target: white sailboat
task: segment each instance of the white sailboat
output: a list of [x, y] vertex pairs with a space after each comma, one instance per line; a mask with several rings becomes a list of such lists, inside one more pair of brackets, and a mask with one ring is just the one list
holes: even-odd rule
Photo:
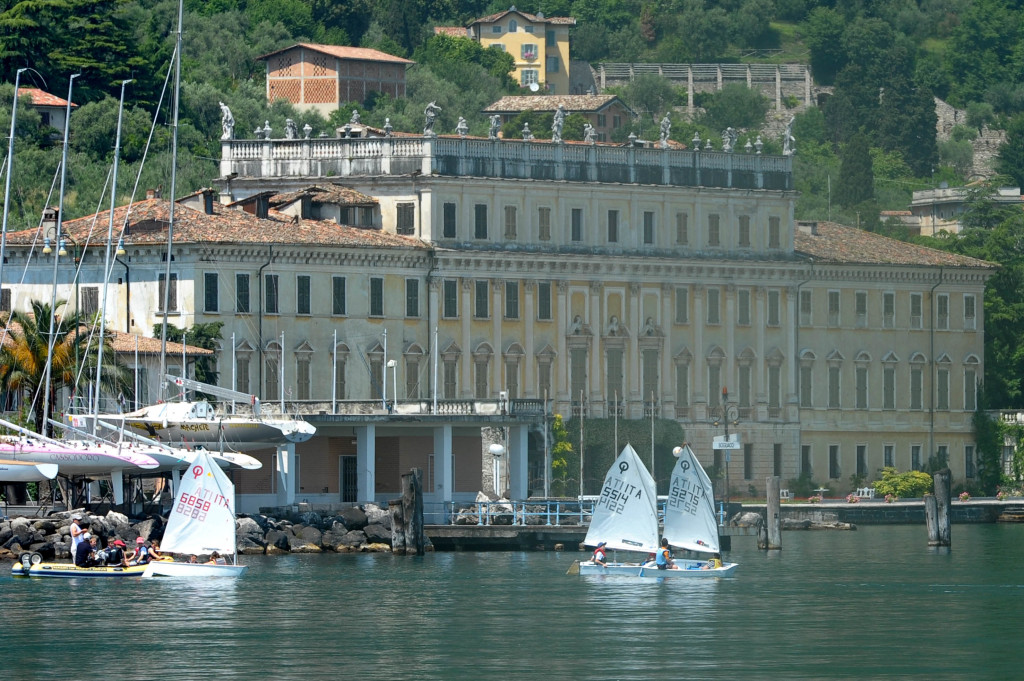
[[36, 464], [10, 460], [0, 459], [0, 482], [38, 482], [56, 477], [59, 467], [55, 464], [40, 463]]
[[[591, 560], [576, 563], [568, 572], [584, 575], [612, 575], [636, 577], [729, 577], [738, 565], [734, 563], [723, 563], [717, 558], [719, 546], [717, 521], [715, 517], [711, 482], [687, 444], [672, 452], [679, 458], [673, 472], [666, 508], [665, 537], [671, 545], [694, 551], [710, 552], [717, 557], [707, 560], [675, 559], [673, 568], [659, 570], [654, 561], [634, 562], [607, 562], [604, 566]], [[653, 480], [633, 448], [627, 445], [609, 470], [584, 543], [591, 547], [606, 541], [607, 548], [654, 552], [658, 544], [658, 522], [656, 488]]]
[[202, 577], [237, 577], [244, 573], [247, 566], [237, 564], [235, 520], [234, 510], [235, 494], [234, 486], [207, 451], [201, 449], [186, 472], [172, 507], [161, 545], [161, 552], [186, 555], [217, 554], [235, 557], [234, 564], [192, 563], [169, 561], [156, 561], [148, 565], [143, 576]]

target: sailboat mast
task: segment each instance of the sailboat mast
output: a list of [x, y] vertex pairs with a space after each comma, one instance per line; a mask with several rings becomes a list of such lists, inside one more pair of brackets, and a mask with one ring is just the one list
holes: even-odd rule
[[[103, 305], [101, 306], [99, 340], [97, 351], [97, 361], [93, 411], [93, 415], [98, 415], [100, 406], [102, 365], [103, 357], [106, 312], [106, 300], [110, 269], [111, 245], [113, 230], [114, 213], [116, 205], [116, 193], [124, 102], [126, 87], [132, 80], [122, 80], [119, 106], [117, 130], [115, 142], [107, 241], [105, 250], [103, 290]], [[96, 434], [96, 419], [93, 418], [92, 435]]]
[[[61, 171], [55, 239], [57, 247], [54, 256], [53, 285], [51, 299], [51, 315], [55, 315], [58, 268], [61, 248], [63, 214], [66, 183], [66, 171], [69, 141], [69, 131], [73, 86], [73, 80], [82, 74], [77, 73], [70, 76], [65, 116], [64, 135], [61, 164]], [[52, 367], [52, 358], [55, 340], [54, 330], [54, 320], [50, 319], [50, 326], [51, 331], [45, 368], [45, 374], [43, 404], [43, 411], [44, 419], [49, 419]], [[75, 309], [76, 321], [79, 313], [79, 301], [75, 300]], [[77, 347], [79, 326], [76, 322], [75, 342]], [[44, 421], [43, 426], [44, 435], [50, 429]], [[76, 374], [79, 368], [75, 366]]]
[[28, 68], [17, 69], [14, 90], [14, 99], [12, 104], [11, 123], [6, 168], [5, 188], [2, 221], [2, 227], [0, 227], [0, 282], [2, 282], [2, 270], [5, 257], [6, 241], [10, 204], [11, 183], [13, 164], [18, 94], [21, 74]]
[[165, 262], [164, 289], [162, 302], [163, 308], [161, 327], [161, 341], [159, 383], [160, 400], [164, 401], [166, 394], [166, 354], [168, 315], [170, 296], [171, 269], [176, 186], [177, 149], [180, 95], [181, 65], [183, 6], [183, 0], [178, 1], [178, 10], [175, 54], [175, 82], [172, 123], [172, 156], [167, 247]]

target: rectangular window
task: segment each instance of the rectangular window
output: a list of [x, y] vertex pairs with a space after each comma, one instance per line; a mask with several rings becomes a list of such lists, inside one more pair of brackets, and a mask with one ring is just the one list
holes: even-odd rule
[[910, 325], [912, 329], [922, 329], [922, 293], [910, 293]]
[[833, 409], [839, 409], [841, 405], [840, 378], [840, 366], [828, 366], [828, 381], [829, 397], [828, 408]]
[[208, 313], [217, 313], [219, 310], [219, 281], [217, 273], [208, 272], [204, 274], [204, 310]]
[[921, 459], [922, 445], [911, 445], [911, 470], [921, 470], [922, 466]]
[[832, 327], [836, 327], [840, 325], [841, 316], [840, 315], [840, 291], [830, 290], [828, 293], [828, 324]]
[[772, 249], [777, 249], [781, 248], [781, 240], [780, 219], [777, 217], [769, 217], [769, 241], [768, 246]]
[[737, 292], [737, 324], [747, 326], [751, 324], [750, 293], [750, 289], [739, 289]]
[[623, 391], [623, 350], [619, 348], [609, 348], [606, 353], [606, 369], [607, 373], [606, 380], [606, 398], [615, 405], [616, 410], [624, 398]]
[[972, 368], [967, 368], [964, 372], [964, 407], [965, 411], [975, 411], [977, 407], [977, 385], [976, 370]]
[[443, 204], [443, 228], [442, 237], [448, 239], [454, 239], [457, 235], [456, 203], [447, 202]]
[[676, 212], [676, 243], [679, 245], [684, 245], [688, 244], [688, 214], [683, 212]]
[[458, 317], [458, 280], [444, 280], [442, 285], [443, 291], [443, 304], [442, 317], [450, 319]]
[[865, 366], [857, 366], [855, 370], [856, 382], [856, 409], [868, 409], [868, 368]]
[[419, 281], [416, 279], [406, 279], [406, 318], [412, 318], [419, 317]]
[[655, 225], [654, 221], [655, 215], [653, 211], [645, 211], [643, 215], [643, 243], [646, 245], [653, 245], [655, 242]]
[[812, 474], [812, 449], [810, 445], [801, 445], [801, 463], [800, 474], [810, 477]]
[[249, 364], [250, 362], [248, 353], [243, 353], [236, 356], [235, 390], [244, 393], [250, 393], [249, 384]]
[[[573, 348], [569, 350], [570, 356], [570, 401], [576, 405], [581, 398], [581, 393], [585, 400], [586, 378], [587, 348]], [[582, 408], [583, 404], [578, 406]]]
[[770, 365], [768, 368], [768, 397], [769, 417], [774, 418], [781, 418], [781, 367], [777, 365]]
[[976, 476], [976, 470], [974, 446], [972, 445], [965, 445], [964, 449], [965, 471], [965, 478], [971, 479]]
[[720, 246], [720, 216], [717, 214], [710, 214], [708, 217], [708, 246], [715, 247]]
[[976, 317], [976, 297], [972, 294], [964, 294], [964, 330], [976, 330], [977, 326]]
[[839, 445], [829, 445], [829, 479], [838, 479], [841, 477], [840, 456], [840, 450]]
[[280, 310], [279, 305], [279, 275], [273, 274], [264, 275], [265, 299], [264, 303], [265, 309], [265, 314], [279, 314]]
[[609, 210], [607, 215], [608, 219], [607, 223], [608, 243], [617, 243], [619, 238], [618, 230], [619, 228], [619, 214], [618, 210]]
[[517, 236], [517, 206], [504, 206], [504, 239], [509, 240], [516, 240]]
[[236, 313], [250, 313], [250, 274], [236, 274]]
[[337, 356], [335, 363], [335, 399], [346, 399], [346, 364], [345, 355]]
[[675, 290], [675, 322], [678, 324], [687, 324], [689, 316], [689, 303], [688, 288], [678, 286]]
[[559, 69], [559, 58], [556, 56], [550, 56], [546, 58], [546, 69], [548, 73], [558, 73]]
[[910, 390], [910, 409], [919, 410], [923, 408], [922, 394], [923, 382], [923, 370], [918, 366], [911, 367], [910, 376], [911, 381]]
[[800, 368], [800, 406], [803, 408], [812, 408], [812, 403], [813, 370], [810, 365], [802, 365]]
[[751, 480], [753, 477], [753, 445], [748, 443], [743, 443], [743, 460], [744, 480]]
[[892, 292], [883, 292], [883, 316], [882, 325], [884, 329], [891, 329], [895, 328], [895, 294]]
[[519, 363], [518, 359], [510, 360], [505, 363], [505, 389], [508, 395], [508, 398], [513, 400], [519, 398]]
[[799, 297], [799, 304], [800, 326], [810, 326], [812, 322], [812, 292], [809, 290], [801, 290]]
[[397, 203], [397, 221], [396, 232], [400, 235], [415, 235], [415, 203]]
[[548, 207], [540, 207], [538, 210], [538, 239], [541, 241], [550, 241], [551, 237], [551, 209]]
[[527, 86], [531, 84], [538, 83], [538, 79], [539, 73], [537, 69], [523, 69], [521, 72], [521, 81], [522, 85]]
[[858, 444], [856, 448], [856, 475], [862, 478], [866, 478], [868, 474], [867, 457], [867, 445], [862, 444]]
[[782, 445], [779, 443], [773, 443], [773, 476], [782, 476]]
[[519, 319], [519, 282], [506, 281], [505, 286], [505, 319]]
[[883, 467], [895, 467], [894, 457], [895, 445], [891, 444], [885, 444], [883, 447]]
[[597, 127], [606, 127], [607, 123], [606, 122], [606, 115], [602, 114], [597, 114]]
[[751, 366], [747, 364], [739, 365], [739, 371], [738, 380], [739, 384], [738, 405], [741, 410], [741, 414], [748, 415], [751, 404]]
[[4, 288], [0, 290], [0, 311], [5, 312], [11, 312], [12, 310], [11, 288]]
[[265, 361], [265, 373], [264, 400], [271, 400], [278, 399], [280, 395], [280, 386], [279, 371], [280, 367], [278, 354], [274, 353], [266, 356]]
[[550, 282], [539, 282], [537, 286], [537, 310], [538, 320], [547, 321], [552, 320], [551, 290], [551, 286]]
[[707, 324], [720, 324], [721, 319], [720, 310], [720, 292], [718, 288], [707, 288]]
[[297, 275], [296, 281], [297, 289], [297, 306], [296, 310], [298, 315], [307, 315], [311, 314], [311, 277], [308, 275]]
[[478, 399], [487, 399], [489, 395], [488, 361], [484, 360], [474, 362], [474, 377], [475, 397]]
[[346, 279], [342, 276], [334, 276], [332, 279], [332, 314], [336, 316], [342, 316], [346, 315]]
[[478, 280], [474, 282], [475, 284], [475, 301], [474, 317], [478, 319], [485, 319], [489, 317], [489, 282], [486, 280]]
[[297, 399], [302, 400], [310, 400], [310, 359], [307, 352], [301, 356], [296, 358], [296, 387]]
[[167, 298], [168, 312], [178, 312], [177, 290], [178, 273], [171, 273], [169, 287], [166, 286], [167, 279], [165, 273], [160, 273], [158, 277], [158, 294], [159, 298], [157, 306], [158, 311], [164, 312], [165, 288]]
[[373, 277], [370, 280], [370, 294], [369, 315], [375, 317], [384, 317], [384, 282], [383, 278]]
[[547, 362], [542, 362], [538, 364], [538, 394], [542, 399], [546, 398], [551, 399], [553, 395], [551, 388], [551, 363]]
[[721, 367], [718, 365], [708, 365], [708, 405], [711, 407], [717, 407], [721, 405]]
[[444, 399], [450, 400], [456, 399], [457, 393], [457, 361], [453, 360], [445, 360], [443, 363], [443, 391]]
[[781, 316], [780, 293], [778, 290], [769, 290], [767, 295], [768, 317], [767, 321], [768, 325], [777, 327], [781, 325]]
[[738, 240], [740, 248], [748, 248], [751, 246], [750, 223], [750, 216], [739, 216], [739, 227]]
[[641, 388], [642, 392], [642, 400], [646, 402], [654, 402], [649, 406], [653, 409], [658, 400], [660, 371], [659, 373], [659, 352], [656, 350], [644, 350], [642, 353], [642, 384]]
[[617, 115], [613, 115], [613, 122], [612, 124], [614, 129], [618, 129], [621, 125], [621, 116]]
[[937, 305], [936, 328], [939, 330], [949, 330], [949, 295], [944, 293], [942, 294], [938, 294], [936, 300]]
[[419, 363], [417, 359], [409, 358], [405, 362], [406, 380], [406, 399], [415, 400], [420, 398], [420, 380]]
[[936, 388], [937, 394], [937, 402], [936, 407], [938, 410], [949, 411], [949, 382], [950, 372], [948, 368], [939, 368], [937, 371], [937, 384]]
[[689, 365], [684, 363], [680, 363], [676, 365], [676, 409], [687, 409], [689, 406]]
[[550, 47], [554, 47], [557, 45], [556, 40], [556, 32], [553, 30], [546, 30], [545, 35], [546, 45]]
[[529, 43], [525, 43], [521, 45], [521, 57], [524, 59], [536, 59], [538, 55], [538, 46], [535, 44]]
[[474, 223], [474, 239], [488, 239], [487, 210], [487, 204], [475, 204], [474, 211], [475, 220]]
[[579, 242], [583, 240], [583, 226], [582, 222], [583, 212], [581, 208], [573, 208], [571, 211], [571, 232], [570, 237], [572, 242]]
[[382, 399], [382, 384], [383, 360], [375, 358], [370, 360], [370, 398], [374, 400], [378, 400]]
[[867, 292], [863, 291], [857, 291], [855, 294], [855, 323], [857, 328], [863, 328], [867, 327]]
[[883, 410], [894, 410], [896, 402], [895, 391], [896, 382], [895, 377], [895, 366], [886, 365], [883, 369]]
[[91, 318], [95, 316], [99, 310], [99, 288], [95, 286], [87, 286], [80, 289], [79, 296], [80, 294], [79, 308], [81, 315], [86, 318]]

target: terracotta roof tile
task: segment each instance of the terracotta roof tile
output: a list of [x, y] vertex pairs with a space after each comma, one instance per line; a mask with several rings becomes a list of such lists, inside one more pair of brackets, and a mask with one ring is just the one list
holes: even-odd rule
[[795, 249], [797, 254], [810, 257], [817, 261], [829, 263], [867, 264], [947, 267], [996, 268], [996, 264], [981, 260], [901, 241], [862, 230], [829, 222], [818, 222], [816, 228], [816, 234], [810, 234], [799, 228], [795, 235]]
[[333, 204], [345, 206], [375, 206], [379, 203], [377, 199], [345, 186], [336, 184], [332, 184], [327, 186], [315, 185], [291, 192], [276, 194], [270, 197], [270, 204], [275, 207], [293, 202], [301, 197], [309, 195], [315, 203]]
[[493, 23], [501, 19], [512, 12], [518, 14], [535, 23], [545, 23], [561, 25], [576, 25], [576, 20], [572, 17], [547, 17], [530, 14], [519, 10], [510, 9], [480, 18], [474, 20], [470, 25], [481, 23]]
[[259, 56], [257, 59], [262, 60], [285, 51], [298, 47], [303, 47], [334, 56], [341, 59], [384, 62], [407, 64], [412, 64], [416, 62], [370, 48], [306, 43], [295, 43], [297, 44]]
[[512, 95], [503, 97], [483, 110], [484, 113], [518, 113], [529, 110], [542, 111], [555, 111], [560, 103], [569, 112], [596, 112], [617, 101], [621, 103], [628, 110], [627, 106], [615, 95], [605, 94], [603, 95], [536, 95], [518, 96]]
[[[68, 101], [37, 88], [25, 87], [19, 87], [19, 97], [30, 96], [33, 105], [38, 106], [63, 107], [67, 106]], [[72, 102], [71, 106], [76, 109], [77, 105]]]
[[[139, 335], [107, 330], [106, 334], [110, 339], [112, 348], [119, 353], [134, 353], [137, 345], [139, 354], [159, 355], [161, 350], [161, 338], [152, 338]], [[195, 346], [185, 345], [185, 354], [192, 357], [213, 355], [215, 351]], [[183, 344], [170, 341], [166, 341], [167, 355], [181, 357]]]
[[443, 34], [455, 37], [468, 37], [468, 29], [461, 26], [435, 26], [433, 28], [435, 35]]
[[[393, 248], [426, 249], [428, 244], [416, 238], [396, 235], [375, 230], [341, 226], [331, 221], [297, 219], [272, 211], [269, 218], [259, 218], [252, 214], [214, 203], [212, 216], [179, 203], [175, 210], [174, 240], [176, 244], [224, 244], [327, 245], [355, 248]], [[124, 236], [125, 245], [166, 243], [169, 201], [165, 199], [146, 199], [130, 205], [130, 220]], [[109, 210], [94, 215], [66, 222], [62, 226], [71, 237], [84, 244], [92, 229], [91, 243], [95, 248], [104, 246]], [[42, 241], [35, 228], [7, 234], [10, 245], [28, 244], [35, 240]], [[129, 206], [121, 206], [114, 211], [115, 231], [125, 224]]]

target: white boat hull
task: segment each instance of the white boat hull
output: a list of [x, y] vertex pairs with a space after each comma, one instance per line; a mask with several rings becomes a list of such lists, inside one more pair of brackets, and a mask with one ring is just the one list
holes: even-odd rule
[[164, 561], [159, 561], [148, 565], [142, 577], [178, 577], [197, 578], [220, 577], [239, 577], [246, 571], [247, 565], [234, 565], [204, 564]]
[[610, 562], [603, 566], [592, 561], [580, 561], [579, 566], [579, 575], [604, 575], [649, 578], [690, 578], [723, 577], [731, 576], [739, 564], [734, 563], [722, 563], [722, 567], [710, 569], [701, 569], [707, 565], [707, 561], [697, 560], [675, 559], [676, 569], [659, 570], [654, 564], [628, 563], [614, 563]]

